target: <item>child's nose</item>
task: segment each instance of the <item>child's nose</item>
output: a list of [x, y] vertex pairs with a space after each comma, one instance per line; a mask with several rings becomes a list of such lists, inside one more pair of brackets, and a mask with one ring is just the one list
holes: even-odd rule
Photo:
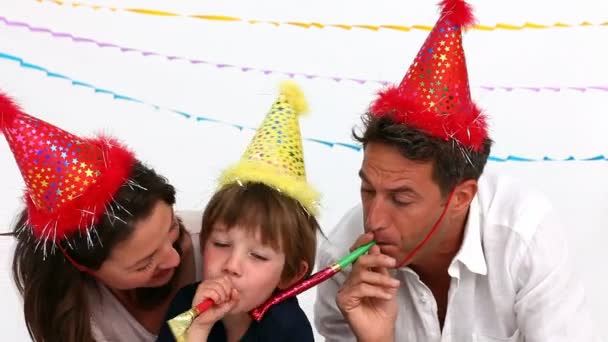
[[231, 255], [229, 259], [225, 262], [223, 269], [223, 272], [228, 275], [233, 276], [240, 276], [242, 273], [242, 267], [240, 258], [236, 255]]

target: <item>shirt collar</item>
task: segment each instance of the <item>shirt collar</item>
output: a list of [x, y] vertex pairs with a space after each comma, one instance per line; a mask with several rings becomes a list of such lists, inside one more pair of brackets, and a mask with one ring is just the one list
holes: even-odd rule
[[481, 241], [481, 226], [480, 217], [481, 213], [478, 201], [478, 196], [475, 196], [470, 206], [462, 244], [460, 249], [454, 258], [448, 270], [448, 272], [451, 276], [458, 277], [460, 272], [456, 262], [459, 261], [467, 267], [472, 272], [483, 275], [487, 275], [487, 267]]

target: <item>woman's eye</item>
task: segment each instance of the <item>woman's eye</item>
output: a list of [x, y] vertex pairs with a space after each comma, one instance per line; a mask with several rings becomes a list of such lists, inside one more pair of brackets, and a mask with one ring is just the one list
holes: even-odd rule
[[144, 272], [150, 269], [152, 265], [152, 261], [149, 262], [144, 266], [137, 269], [135, 270], [138, 272]]

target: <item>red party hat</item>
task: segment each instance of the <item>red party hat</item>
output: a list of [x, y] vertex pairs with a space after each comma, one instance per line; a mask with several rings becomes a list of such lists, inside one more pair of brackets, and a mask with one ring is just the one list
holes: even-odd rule
[[445, 140], [453, 140], [476, 151], [480, 150], [484, 141], [488, 136], [485, 116], [471, 99], [465, 57], [462, 45], [462, 30], [474, 24], [475, 19], [470, 6], [463, 0], [444, 0], [440, 3], [441, 9], [441, 16], [429, 35], [399, 86], [393, 86], [380, 92], [378, 97], [369, 109], [374, 116], [390, 115], [394, 121], [411, 126], [435, 137]]
[[128, 179], [135, 161], [134, 155], [114, 139], [102, 136], [94, 138], [81, 138], [25, 113], [8, 97], [0, 92], [0, 130], [5, 136], [13, 153], [26, 185], [24, 200], [27, 207], [28, 224], [36, 238], [57, 242], [79, 231], [86, 233], [91, 226], [97, 224], [116, 192]]

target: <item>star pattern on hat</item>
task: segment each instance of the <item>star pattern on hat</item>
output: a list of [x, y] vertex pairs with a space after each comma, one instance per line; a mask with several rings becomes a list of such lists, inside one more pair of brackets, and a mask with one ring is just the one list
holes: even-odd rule
[[437, 115], [442, 116], [448, 115], [456, 110], [468, 110], [462, 105], [471, 101], [467, 77], [461, 77], [463, 70], [466, 76], [466, 65], [462, 43], [461, 32], [459, 26], [453, 25], [447, 20], [428, 37], [414, 62], [401, 83], [404, 94], [408, 94]]
[[260, 161], [269, 165], [277, 166], [279, 173], [295, 176], [299, 178], [305, 178], [306, 176], [302, 151], [300, 130], [296, 115], [290, 108], [285, 99], [281, 96], [277, 101], [258, 130], [244, 154], [245, 159]]
[[51, 125], [43, 125], [37, 119], [27, 116], [16, 119], [6, 138], [13, 141], [12, 146], [19, 168], [26, 171], [23, 177], [28, 189], [28, 194], [32, 201], [38, 208], [51, 212], [57, 211], [68, 202], [81, 195], [91, 185], [97, 183], [97, 179], [101, 175], [100, 166], [103, 162], [100, 151], [93, 146], [86, 144], [75, 136]]

